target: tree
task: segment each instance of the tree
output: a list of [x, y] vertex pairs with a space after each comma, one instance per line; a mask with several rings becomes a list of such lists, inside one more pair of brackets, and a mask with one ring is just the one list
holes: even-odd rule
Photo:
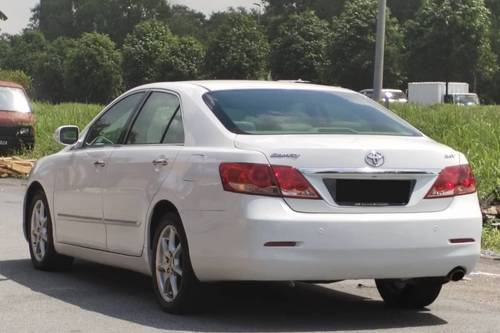
[[47, 51], [39, 58], [35, 66], [33, 77], [34, 80], [35, 92], [37, 99], [48, 101], [54, 103], [60, 103], [69, 99], [68, 93], [64, 83], [64, 75], [66, 63], [70, 56], [76, 49], [77, 40], [60, 37], [48, 45]]
[[134, 29], [137, 24], [147, 20], [161, 20], [167, 16], [170, 9], [168, 3], [164, 0], [79, 0], [79, 5], [75, 6], [75, 18], [76, 26], [79, 27], [79, 33], [94, 31], [108, 34], [115, 43], [121, 45], [128, 34]]
[[294, 1], [286, 0], [266, 0], [262, 2], [266, 3], [266, 13], [272, 16], [282, 16], [286, 17], [290, 14], [313, 10], [318, 17], [329, 20], [336, 16], [340, 15], [347, 0], [292, 0]]
[[304, 12], [292, 14], [279, 26], [276, 38], [271, 42], [271, 71], [274, 79], [302, 79], [314, 81], [321, 81], [322, 74], [328, 64], [326, 50], [330, 34], [328, 24], [317, 17], [312, 10]]
[[402, 24], [413, 18], [419, 9], [422, 4], [423, 0], [403, 0], [405, 1], [397, 0], [387, 0], [387, 6], [390, 8], [392, 16], [396, 18]]
[[[490, 17], [491, 19], [491, 43], [492, 49], [497, 59], [500, 59], [500, 1], [496, 0], [486, 0], [485, 3], [487, 7], [491, 13]], [[498, 65], [496, 71], [492, 76], [491, 80], [481, 80], [479, 83], [479, 89], [481, 92], [481, 97], [487, 101], [493, 103], [500, 104], [500, 67]]]
[[151, 19], [163, 20], [168, 17], [170, 7], [165, 0], [41, 0], [40, 4], [34, 8], [31, 21], [34, 27], [40, 29], [46, 36], [50, 40], [63, 36], [70, 37], [79, 37], [82, 33], [89, 32], [95, 32], [107, 34], [117, 43], [121, 45], [127, 34], [131, 32], [137, 24], [143, 21]]
[[65, 68], [65, 83], [71, 99], [78, 102], [95, 103], [105, 104], [118, 95], [122, 89], [123, 84], [120, 65], [121, 57], [120, 53], [116, 50], [114, 42], [108, 36], [96, 33], [85, 33], [76, 43], [75, 50], [70, 55]]
[[173, 5], [168, 12], [168, 15], [165, 20], [174, 35], [183, 36], [191, 36], [200, 39], [207, 36], [204, 30], [204, 28], [206, 21], [205, 15], [202, 13], [189, 8], [189, 7], [181, 5]]
[[123, 47], [123, 69], [126, 86], [130, 88], [138, 85], [155, 81], [157, 76], [157, 61], [160, 56], [166, 52], [174, 42], [174, 37], [166, 25], [158, 21], [150, 20], [139, 24], [135, 27], [133, 32], [126, 37]]
[[20, 35], [14, 35], [9, 38], [10, 48], [7, 50], [2, 63], [3, 67], [15, 70], [20, 70], [26, 73], [27, 75], [32, 76], [34, 71], [34, 67], [38, 60], [46, 50], [47, 46], [47, 43], [42, 33], [28, 30], [26, 30]]
[[167, 48], [160, 57], [157, 62], [157, 81], [177, 81], [201, 79], [203, 63], [205, 58], [205, 51], [203, 46], [199, 41], [192, 37], [179, 37], [181, 38], [176, 38], [171, 47]]
[[31, 20], [33, 27], [37, 30], [41, 31], [48, 40], [53, 40], [60, 36], [76, 37], [76, 33], [74, 27], [73, 13], [74, 5], [74, 0], [41, 0], [39, 4], [32, 10], [32, 16]]
[[496, 59], [491, 49], [489, 12], [484, 4], [484, 0], [424, 0], [422, 6], [416, 15], [415, 20], [408, 23], [407, 41], [409, 56], [408, 67], [410, 80], [422, 80], [463, 81], [471, 83], [475, 90], [476, 82], [492, 76], [495, 70]]
[[7, 56], [10, 52], [10, 41], [7, 35], [3, 34], [1, 35], [0, 36], [0, 69], [4, 68], [5, 66], [5, 64], [4, 63]]
[[264, 77], [267, 64], [267, 59], [269, 52], [269, 46], [266, 38], [263, 32], [256, 22], [248, 13], [233, 11], [225, 14], [226, 16], [210, 38], [207, 51], [206, 62], [207, 69], [213, 78], [222, 79], [255, 79]]
[[[328, 81], [356, 90], [373, 87], [373, 66], [375, 50], [377, 4], [377, 0], [353, 0], [346, 3], [344, 12], [332, 23], [333, 33], [328, 51], [330, 63], [328, 73], [329, 77]], [[404, 79], [403, 66], [403, 53], [404, 49], [403, 36], [398, 23], [387, 11], [385, 64], [384, 79], [386, 87], [400, 87]]]

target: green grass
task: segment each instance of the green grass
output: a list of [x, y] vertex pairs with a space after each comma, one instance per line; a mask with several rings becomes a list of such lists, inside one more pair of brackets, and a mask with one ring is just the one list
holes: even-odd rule
[[66, 125], [78, 125], [81, 131], [102, 109], [102, 106], [97, 105], [75, 104], [68, 103], [64, 104], [53, 105], [45, 103], [34, 103], [33, 108], [36, 119], [35, 132], [36, 130], [35, 146], [34, 150], [30, 152], [22, 152], [22, 157], [32, 159], [37, 159], [46, 155], [54, 153], [61, 150], [62, 146], [56, 143], [53, 137], [53, 133], [59, 126]]
[[430, 107], [422, 107], [413, 105], [393, 106], [392, 110], [418, 128], [424, 133], [437, 141], [447, 145], [465, 154], [472, 166], [478, 182], [479, 196], [483, 198], [490, 193], [494, 191], [496, 187], [500, 185], [500, 106], [461, 107], [450, 105], [438, 105]]
[[500, 229], [490, 226], [486, 226], [483, 228], [482, 243], [482, 248], [485, 249], [491, 250], [498, 254], [500, 254]]

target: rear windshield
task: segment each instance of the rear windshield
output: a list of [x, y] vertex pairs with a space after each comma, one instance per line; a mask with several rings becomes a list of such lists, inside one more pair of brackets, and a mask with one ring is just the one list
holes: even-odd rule
[[241, 134], [265, 135], [270, 134], [349, 134], [372, 135], [417, 136], [421, 135], [418, 131], [396, 116], [368, 98], [359, 94], [350, 92], [335, 92], [294, 89], [290, 90], [280, 89], [245, 89], [241, 90], [214, 91], [205, 94], [204, 99], [206, 103], [226, 128], [234, 133]]
[[23, 90], [18, 88], [6, 87], [0, 87], [0, 111], [14, 111], [26, 113], [32, 112], [29, 103]]

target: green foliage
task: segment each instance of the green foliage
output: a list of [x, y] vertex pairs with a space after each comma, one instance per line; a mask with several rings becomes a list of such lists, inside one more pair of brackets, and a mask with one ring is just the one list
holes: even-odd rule
[[496, 253], [500, 253], [500, 229], [490, 226], [486, 225], [483, 229], [482, 240], [482, 249], [486, 249], [494, 251]]
[[173, 5], [170, 9], [166, 21], [171, 30], [174, 35], [181, 36], [190, 36], [199, 39], [206, 37], [206, 31], [203, 29], [206, 23], [206, 19], [204, 14], [196, 11], [185, 6], [179, 5]]
[[226, 13], [224, 18], [210, 38], [207, 51], [206, 62], [206, 66], [213, 78], [222, 79], [254, 79], [261, 78], [266, 76], [267, 59], [269, 52], [269, 46], [266, 38], [262, 30], [257, 24], [254, 18], [247, 13], [234, 11]]
[[74, 1], [62, 0], [43, 0], [32, 10], [33, 16], [31, 20], [35, 25], [35, 27], [41, 31], [48, 40], [53, 40], [60, 36], [75, 37], [77, 36], [74, 28], [73, 15]]
[[39, 32], [26, 30], [20, 35], [15, 35], [10, 37], [10, 48], [6, 53], [2, 62], [2, 66], [5, 68], [24, 71], [27, 75], [33, 75], [35, 65], [42, 54], [46, 51], [47, 43], [43, 34]]
[[286, 0], [267, 0], [263, 1], [266, 5], [266, 11], [271, 15], [287, 15], [293, 13], [298, 13], [311, 10], [315, 12], [316, 15], [322, 19], [326, 19], [328, 20], [335, 16], [337, 16], [341, 13], [346, 2], [346, 0], [292, 0], [294, 1]]
[[108, 102], [119, 94], [123, 88], [123, 84], [120, 65], [121, 59], [120, 53], [116, 50], [115, 45], [108, 36], [96, 33], [85, 33], [76, 43], [75, 51], [70, 53], [65, 69], [65, 83], [69, 93], [75, 101], [95, 103], [99, 103], [103, 104]]
[[279, 27], [276, 37], [271, 43], [271, 54], [270, 59], [272, 75], [274, 79], [303, 79], [317, 82], [321, 81], [322, 75], [328, 64], [326, 51], [330, 35], [328, 24], [324, 21], [320, 20], [312, 11], [307, 11], [297, 14], [291, 14]]
[[181, 37], [175, 39], [171, 46], [164, 51], [159, 58], [156, 64], [157, 72], [156, 81], [175, 81], [200, 79], [202, 75], [202, 68], [204, 63], [205, 51], [203, 45], [196, 39], [192, 37]]
[[[330, 82], [356, 90], [372, 87], [373, 83], [373, 62], [375, 51], [375, 35], [377, 4], [377, 0], [353, 0], [346, 3], [344, 11], [332, 24], [333, 34], [329, 48], [329, 57], [331, 65], [328, 72]], [[387, 19], [384, 81], [386, 87], [398, 87], [402, 85], [404, 79], [403, 62], [404, 38], [398, 23], [388, 12]]]
[[82, 33], [89, 32], [97, 32], [109, 35], [116, 43], [121, 44], [128, 33], [130, 33], [136, 25], [145, 20], [167, 18], [170, 8], [165, 0], [135, 0], [131, 1], [115, 0], [43, 0], [33, 11], [33, 16], [32, 21], [46, 36], [50, 40], [60, 37], [79, 37]]
[[465, 154], [472, 166], [478, 181], [479, 193], [480, 197], [484, 197], [495, 190], [500, 183], [500, 107], [496, 106], [463, 107], [451, 105], [437, 105], [430, 107], [417, 106], [409, 104], [400, 106], [394, 105], [391, 109], [432, 138], [453, 148]]
[[405, 1], [397, 0], [387, 0], [387, 5], [390, 9], [393, 16], [401, 23], [403, 23], [411, 19], [413, 19], [416, 13], [419, 9], [422, 4], [423, 0], [403, 0]]
[[157, 62], [159, 57], [165, 53], [168, 53], [168, 50], [174, 42], [174, 37], [166, 25], [158, 21], [150, 20], [139, 24], [135, 27], [133, 32], [126, 37], [123, 47], [123, 69], [126, 86], [129, 88], [142, 84], [155, 81], [158, 75], [157, 70]]
[[5, 66], [4, 62], [7, 57], [7, 55], [11, 52], [11, 48], [9, 40], [7, 37], [7, 35], [0, 35], [0, 69], [4, 68]]
[[415, 20], [408, 23], [407, 41], [409, 54], [408, 60], [409, 80], [422, 81], [428, 80], [439, 81], [459, 81], [475, 83], [477, 79], [486, 79], [492, 76], [496, 69], [496, 58], [491, 49], [489, 12], [484, 4], [484, 0], [424, 0], [422, 6], [416, 15]]
[[34, 82], [36, 97], [39, 100], [49, 101], [54, 103], [58, 103], [70, 98], [67, 91], [64, 80], [64, 75], [66, 63], [72, 52], [75, 52], [77, 40], [60, 37], [49, 44], [46, 52], [40, 57], [35, 65], [33, 77], [34, 77]]
[[20, 70], [0, 70], [0, 81], [4, 81], [13, 82], [18, 84], [24, 87], [25, 90], [29, 93], [32, 89], [32, 79], [27, 74]]

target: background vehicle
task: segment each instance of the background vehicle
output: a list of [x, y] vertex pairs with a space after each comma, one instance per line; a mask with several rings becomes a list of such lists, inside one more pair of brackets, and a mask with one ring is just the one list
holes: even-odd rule
[[434, 302], [445, 282], [460, 279], [473, 268], [479, 256], [481, 232], [481, 216], [472, 173], [465, 156], [430, 139], [377, 103], [355, 92], [344, 89], [307, 84], [252, 81], [203, 81], [162, 83], [141, 86], [126, 93], [109, 105], [80, 135], [74, 126], [63, 126], [55, 132], [58, 142], [68, 145], [62, 152], [40, 159], [31, 173], [25, 198], [24, 229], [34, 267], [45, 270], [70, 266], [73, 256], [151, 274], [159, 304], [168, 312], [183, 312], [192, 304], [198, 282], [229, 281], [327, 281], [374, 278], [384, 301], [393, 306], [420, 308]]
[[[390, 103], [406, 103], [408, 102], [406, 94], [401, 90], [397, 89], [384, 89], [383, 88], [382, 93], [383, 98], [382, 98], [381, 102], [385, 102], [386, 100]], [[373, 89], [365, 89], [360, 91], [360, 93], [368, 97], [373, 99]]]
[[464, 106], [468, 106], [479, 105], [480, 103], [478, 95], [475, 93], [452, 93], [451, 96], [451, 103], [458, 105]]
[[0, 150], [6, 150], [19, 149], [23, 147], [32, 148], [34, 144], [34, 119], [30, 105], [24, 89], [20, 85], [10, 82], [0, 81]]
[[[413, 103], [427, 105], [445, 103], [446, 87], [446, 82], [413, 82], [408, 84], [408, 98], [410, 103]], [[469, 93], [469, 84], [460, 82], [449, 82], [448, 85], [449, 103], [461, 105], [475, 105], [479, 104], [479, 99], [476, 93]]]

